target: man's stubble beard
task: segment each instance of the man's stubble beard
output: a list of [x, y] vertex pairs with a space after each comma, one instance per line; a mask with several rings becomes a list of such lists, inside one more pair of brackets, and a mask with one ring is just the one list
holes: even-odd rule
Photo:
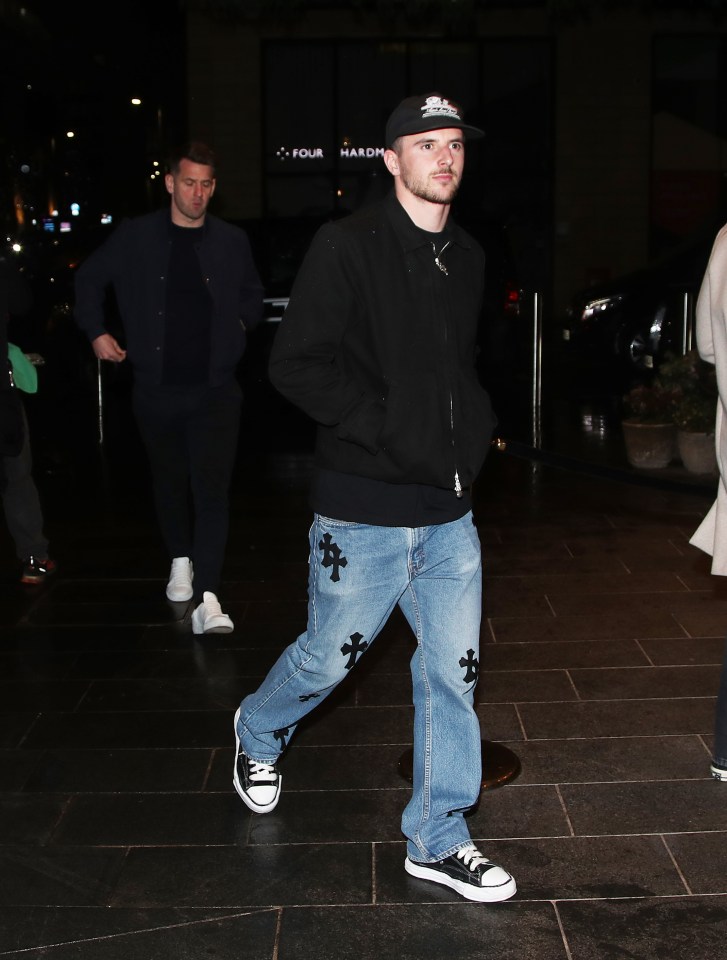
[[206, 207], [203, 207], [200, 211], [190, 206], [177, 204], [179, 211], [188, 219], [195, 222], [205, 217]]
[[449, 186], [449, 193], [445, 196], [441, 192], [430, 186], [428, 179], [418, 178], [411, 178], [406, 174], [402, 172], [402, 181], [407, 190], [415, 196], [426, 201], [443, 205], [450, 205], [456, 196], [459, 188], [459, 177], [455, 174], [451, 174], [454, 178]]

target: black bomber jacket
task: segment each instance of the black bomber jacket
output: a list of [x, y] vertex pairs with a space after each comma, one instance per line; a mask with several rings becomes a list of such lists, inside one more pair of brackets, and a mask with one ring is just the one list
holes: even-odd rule
[[[392, 192], [384, 201], [319, 229], [293, 285], [290, 301], [274, 343], [268, 372], [277, 390], [317, 421], [316, 462], [319, 467], [393, 483], [422, 483], [450, 489], [469, 486], [484, 462], [496, 421], [488, 395], [479, 382], [475, 368], [475, 346], [484, 286], [484, 253], [478, 244], [450, 220], [443, 234], [430, 234], [417, 228]], [[435, 251], [449, 241], [441, 257], [446, 273], [435, 263]]]

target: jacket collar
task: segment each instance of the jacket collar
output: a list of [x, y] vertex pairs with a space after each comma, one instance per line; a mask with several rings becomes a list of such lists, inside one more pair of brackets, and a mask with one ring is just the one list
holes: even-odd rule
[[[408, 252], [431, 242], [428, 233], [416, 226], [392, 190], [384, 200], [384, 208], [403, 249]], [[450, 215], [442, 235], [444, 241], [454, 242], [466, 248], [470, 247], [471, 243], [466, 233], [457, 226]]]

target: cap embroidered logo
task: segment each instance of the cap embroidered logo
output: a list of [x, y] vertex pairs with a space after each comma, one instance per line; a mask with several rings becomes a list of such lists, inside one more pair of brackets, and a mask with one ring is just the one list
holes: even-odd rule
[[424, 104], [421, 108], [423, 118], [434, 116], [445, 116], [450, 117], [455, 120], [461, 120], [457, 107], [449, 103], [449, 101], [443, 98], [435, 96], [431, 96], [426, 99]]

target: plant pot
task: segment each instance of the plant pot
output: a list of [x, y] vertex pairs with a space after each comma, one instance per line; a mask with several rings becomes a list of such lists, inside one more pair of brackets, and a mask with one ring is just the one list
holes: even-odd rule
[[717, 465], [714, 433], [695, 432], [679, 430], [677, 436], [678, 452], [684, 466], [691, 473], [707, 475], [714, 475], [717, 471]]
[[622, 424], [627, 460], [631, 466], [641, 469], [654, 469], [665, 468], [671, 461], [677, 457], [677, 431], [674, 423], [655, 424], [624, 420]]

